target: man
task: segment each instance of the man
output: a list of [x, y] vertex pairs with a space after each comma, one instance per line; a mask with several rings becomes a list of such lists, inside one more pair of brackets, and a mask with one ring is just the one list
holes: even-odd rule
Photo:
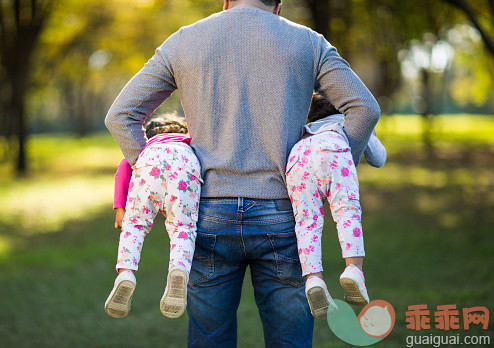
[[294, 219], [285, 183], [284, 175], [287, 157], [293, 145], [298, 141], [309, 110], [313, 90], [320, 91], [345, 117], [345, 125], [355, 162], [358, 163], [380, 114], [379, 107], [372, 95], [330, 44], [320, 35], [309, 29], [277, 16], [281, 8], [281, 0], [224, 0], [223, 11], [185, 27], [173, 34], [157, 49], [155, 54], [124, 88], [110, 109], [105, 122], [129, 162], [133, 164], [146, 142], [142, 125], [147, 118], [174, 90], [178, 88], [192, 140], [191, 144], [201, 163], [203, 180], [196, 247], [188, 288], [189, 346], [218, 347], [235, 347], [237, 332], [236, 314], [246, 267], [250, 266], [256, 301], [263, 326], [265, 343], [267, 347], [311, 346], [313, 321], [305, 295], [294, 230]]

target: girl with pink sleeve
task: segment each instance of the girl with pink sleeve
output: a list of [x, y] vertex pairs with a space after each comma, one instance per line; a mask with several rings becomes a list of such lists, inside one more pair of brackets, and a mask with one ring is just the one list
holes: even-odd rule
[[201, 184], [200, 167], [199, 162], [190, 145], [190, 138], [187, 133], [187, 127], [183, 119], [173, 114], [168, 114], [153, 120], [145, 126], [148, 142], [133, 167], [124, 159], [120, 162], [115, 178], [114, 208], [116, 212], [115, 227], [121, 229], [116, 269], [119, 273], [115, 281], [114, 286], [105, 304], [107, 314], [116, 318], [122, 318], [128, 315], [132, 295], [136, 285], [135, 271], [137, 271], [144, 239], [151, 229], [155, 218], [159, 211], [166, 216], [165, 224], [170, 240], [170, 255], [166, 288], [160, 303], [160, 309], [163, 315], [172, 318], [178, 317], [184, 312], [186, 305], [186, 289], [195, 247], [196, 231]]

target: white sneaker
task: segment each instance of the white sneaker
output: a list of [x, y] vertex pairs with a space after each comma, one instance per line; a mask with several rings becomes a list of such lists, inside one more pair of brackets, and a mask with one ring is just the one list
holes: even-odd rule
[[351, 264], [345, 268], [344, 272], [340, 275], [340, 283], [344, 290], [345, 294], [345, 301], [352, 305], [356, 305], [363, 306], [369, 303], [369, 298], [365, 284], [365, 279], [362, 271], [355, 265]]
[[110, 294], [105, 303], [105, 310], [108, 315], [115, 318], [122, 318], [127, 316], [130, 310], [131, 304], [131, 300], [136, 284], [136, 280], [135, 276], [133, 272], [129, 270], [126, 270], [119, 273], [115, 280], [113, 289]]
[[329, 315], [336, 312], [338, 308], [336, 304], [333, 300], [329, 293], [326, 285], [324, 281], [320, 278], [316, 276], [308, 276], [305, 287], [305, 291], [311, 311], [312, 315], [317, 319], [326, 320], [329, 312]]
[[163, 315], [169, 318], [178, 318], [184, 313], [187, 302], [187, 289], [188, 277], [184, 267], [177, 267], [168, 272], [166, 288], [163, 296], [160, 302], [160, 309]]

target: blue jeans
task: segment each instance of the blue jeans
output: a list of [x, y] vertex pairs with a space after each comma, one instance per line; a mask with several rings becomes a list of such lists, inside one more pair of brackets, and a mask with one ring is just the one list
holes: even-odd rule
[[237, 339], [237, 323], [236, 312], [239, 304], [243, 280], [246, 269], [249, 264], [257, 304], [263, 326], [265, 345], [269, 347], [311, 347], [314, 322], [307, 301], [304, 290], [305, 280], [302, 276], [302, 272], [297, 250], [297, 244], [294, 228], [295, 223], [291, 206], [288, 200], [261, 200], [242, 198], [202, 198], [200, 204], [196, 246], [189, 280], [187, 308], [189, 319], [188, 346], [193, 347], [235, 347]]

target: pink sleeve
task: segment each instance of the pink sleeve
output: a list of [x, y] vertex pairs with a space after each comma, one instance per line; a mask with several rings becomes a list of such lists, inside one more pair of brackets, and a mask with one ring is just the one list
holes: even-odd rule
[[115, 175], [114, 198], [114, 202], [113, 209], [121, 208], [125, 208], [126, 204], [127, 194], [128, 194], [129, 186], [132, 174], [132, 168], [128, 162], [125, 158], [119, 163], [117, 171]]

